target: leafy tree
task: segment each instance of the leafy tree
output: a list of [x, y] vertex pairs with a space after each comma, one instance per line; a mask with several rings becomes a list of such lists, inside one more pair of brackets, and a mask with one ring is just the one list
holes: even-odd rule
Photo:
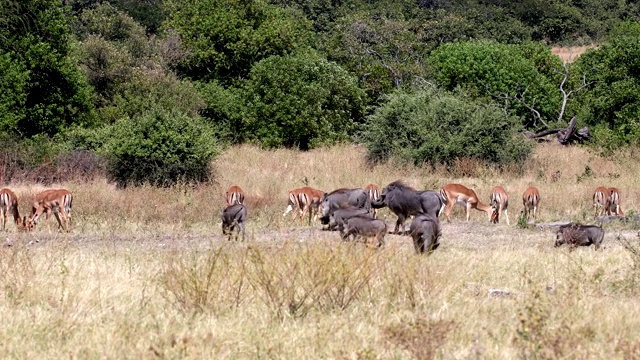
[[420, 40], [421, 35], [413, 24], [397, 15], [393, 18], [382, 17], [365, 13], [359, 13], [352, 16], [347, 16], [337, 22], [333, 30], [333, 35], [328, 44], [329, 59], [334, 60], [359, 77], [363, 87], [374, 102], [384, 95], [411, 84], [416, 78], [424, 75], [425, 64], [423, 63], [425, 50], [424, 44]]
[[245, 133], [249, 140], [254, 140], [267, 147], [297, 147], [303, 150], [348, 139], [355, 129], [357, 124], [363, 120], [365, 93], [358, 87], [356, 79], [336, 64], [312, 54], [285, 56], [274, 56], [260, 62], [254, 66], [244, 87], [246, 99], [246, 126]]
[[530, 116], [530, 108], [534, 107], [545, 118], [555, 119], [558, 112], [559, 98], [556, 87], [557, 76], [550, 74], [555, 66], [560, 70], [561, 64], [558, 58], [552, 56], [547, 48], [545, 56], [536, 55], [529, 46], [522, 47], [491, 42], [465, 42], [446, 44], [434, 51], [430, 58], [438, 82], [450, 91], [458, 87], [466, 89], [473, 97], [505, 101], [508, 108], [524, 119], [525, 126], [530, 127], [537, 125], [534, 117]]
[[156, 186], [171, 186], [179, 182], [201, 182], [208, 181], [211, 175], [210, 163], [217, 152], [215, 141], [210, 129], [198, 118], [194, 118], [178, 112], [170, 112], [163, 110], [154, 110], [134, 119], [122, 119], [109, 127], [109, 137], [103, 149], [109, 160], [108, 171], [111, 179], [121, 186], [149, 184]]
[[638, 60], [640, 56], [640, 24], [628, 22], [616, 27], [610, 35], [609, 42], [594, 50], [589, 51], [581, 56], [575, 63], [575, 67], [578, 72], [588, 74], [594, 82], [593, 88], [582, 97], [582, 116], [587, 123], [595, 126], [595, 136], [598, 144], [608, 148], [613, 148], [630, 143], [637, 143], [640, 136], [640, 64]]
[[4, 19], [0, 25], [0, 53], [10, 53], [11, 59], [28, 72], [23, 91], [16, 100], [24, 107], [24, 116], [19, 114], [15, 130], [18, 134], [27, 137], [42, 133], [52, 135], [73, 124], [92, 124], [94, 120], [91, 98], [92, 94], [85, 77], [77, 66], [71, 47], [69, 26], [60, 0], [22, 0], [18, 2], [10, 1], [2, 2], [0, 9], [0, 18]]
[[516, 117], [507, 115], [498, 106], [479, 104], [464, 96], [438, 92], [429, 88], [414, 93], [398, 92], [391, 95], [386, 103], [368, 118], [362, 137], [367, 147], [369, 160], [376, 162], [383, 162], [393, 157], [417, 165], [428, 164], [451, 164], [456, 158], [463, 157], [475, 158], [499, 165], [522, 162], [530, 154], [531, 146], [518, 132], [522, 127]]
[[159, 39], [155, 36], [146, 34], [143, 27], [126, 14], [107, 3], [86, 10], [80, 14], [80, 24], [84, 30], [78, 33], [83, 37], [80, 47], [81, 62], [97, 94], [96, 104], [103, 121], [109, 124], [123, 118], [133, 118], [152, 109], [178, 110], [193, 116], [204, 103], [192, 83], [187, 80], [180, 80], [169, 69], [168, 64], [173, 61], [170, 49], [175, 38], [170, 36], [165, 39]]
[[26, 100], [26, 85], [29, 74], [24, 65], [14, 60], [10, 53], [0, 54], [0, 133], [12, 134], [17, 125], [25, 117], [25, 110], [23, 106]]
[[297, 49], [310, 46], [312, 42], [311, 24], [301, 14], [269, 4], [262, 0], [167, 0], [169, 14], [166, 26], [175, 29], [182, 38], [191, 55], [181, 63], [178, 69], [191, 78], [209, 81], [215, 79], [228, 81], [245, 77], [254, 63], [273, 55], [285, 55]]

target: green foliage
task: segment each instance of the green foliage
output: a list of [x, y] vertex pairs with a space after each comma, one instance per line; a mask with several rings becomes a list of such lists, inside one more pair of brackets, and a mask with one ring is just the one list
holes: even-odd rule
[[561, 67], [560, 61], [557, 57], [553, 58], [547, 49], [547, 55], [541, 56], [532, 54], [528, 45], [523, 47], [487, 42], [466, 42], [445, 44], [433, 52], [430, 59], [433, 65], [436, 78], [446, 89], [451, 90], [461, 86], [474, 97], [483, 99], [487, 103], [491, 98], [506, 103], [507, 108], [525, 119], [523, 124], [528, 127], [536, 126], [535, 120], [530, 114], [530, 110], [514, 99], [514, 95], [521, 96], [528, 105], [534, 105], [545, 119], [554, 118], [557, 114], [559, 107], [559, 97], [554, 78], [548, 78], [550, 69]]
[[245, 115], [247, 111], [245, 94], [244, 90], [240, 88], [230, 87], [226, 88], [217, 82], [212, 82], [199, 84], [199, 93], [205, 99], [206, 105], [201, 109], [200, 114], [207, 119], [210, 125], [218, 138], [226, 142], [236, 144], [247, 140], [248, 135], [245, 131], [247, 124], [245, 120]]
[[94, 121], [91, 98], [91, 90], [84, 76], [79, 69], [73, 56], [68, 23], [61, 0], [24, 0], [12, 6], [10, 1], [0, 6], [0, 18], [5, 19], [0, 25], [0, 49], [3, 53], [10, 49], [12, 58], [20, 67], [28, 71], [28, 76], [25, 81], [23, 93], [17, 95], [21, 97], [26, 94], [24, 101], [14, 100], [24, 106], [24, 116], [17, 115], [16, 133], [26, 137], [42, 133], [52, 135], [73, 124], [89, 125]]
[[364, 12], [345, 17], [336, 23], [331, 37], [327, 44], [327, 49], [330, 59], [334, 60], [363, 80], [362, 85], [374, 102], [395, 89], [407, 87], [418, 77], [424, 77], [425, 73], [424, 54], [426, 50], [425, 45], [421, 40], [421, 33], [416, 31], [416, 24], [403, 19], [401, 14], [392, 14], [388, 17], [382, 17], [377, 13]]
[[365, 93], [358, 87], [357, 80], [336, 64], [311, 54], [287, 56], [274, 56], [260, 62], [254, 66], [244, 87], [246, 99], [246, 125], [245, 134], [248, 139], [261, 143], [264, 147], [295, 147], [305, 150], [325, 144], [331, 144], [348, 139], [363, 118]]
[[18, 122], [24, 119], [25, 113], [24, 104], [27, 96], [26, 89], [26, 85], [29, 74], [23, 64], [14, 61], [13, 57], [8, 53], [0, 55], [0, 133], [12, 133], [15, 129]]
[[201, 182], [208, 181], [211, 175], [210, 163], [217, 151], [215, 141], [208, 127], [198, 118], [193, 118], [181, 113], [158, 110], [149, 112], [138, 118], [120, 120], [110, 127], [110, 136], [103, 149], [109, 159], [108, 171], [110, 178], [120, 186], [150, 184], [156, 186], [171, 186], [179, 182]]
[[594, 126], [594, 132], [595, 144], [610, 150], [626, 144], [637, 144], [640, 137], [640, 66], [637, 59], [640, 58], [640, 24], [634, 23], [625, 23], [615, 29], [610, 35], [610, 41], [599, 48], [588, 52], [581, 56], [576, 63], [577, 72], [586, 74], [589, 80], [594, 82], [593, 88], [582, 97], [583, 114], [585, 123]]
[[456, 158], [466, 157], [478, 159], [499, 165], [521, 162], [529, 156], [532, 146], [516, 133], [520, 128], [517, 118], [506, 115], [498, 106], [478, 104], [467, 98], [426, 89], [413, 93], [396, 93], [368, 119], [366, 129], [363, 133], [363, 138], [368, 150], [368, 156], [371, 161], [380, 162], [395, 158], [418, 165], [425, 164], [436, 165], [442, 163], [451, 165]]
[[310, 46], [312, 42], [311, 24], [297, 13], [271, 5], [261, 0], [167, 0], [169, 14], [166, 26], [175, 29], [182, 38], [190, 56], [180, 64], [179, 69], [188, 76], [195, 79], [230, 81], [246, 76], [253, 64], [272, 55], [284, 55], [297, 49]]

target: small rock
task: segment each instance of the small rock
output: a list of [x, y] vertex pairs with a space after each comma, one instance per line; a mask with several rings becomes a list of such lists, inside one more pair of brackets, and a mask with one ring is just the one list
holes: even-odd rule
[[510, 296], [510, 291], [503, 289], [489, 289], [488, 291], [488, 295], [497, 297], [498, 296]]

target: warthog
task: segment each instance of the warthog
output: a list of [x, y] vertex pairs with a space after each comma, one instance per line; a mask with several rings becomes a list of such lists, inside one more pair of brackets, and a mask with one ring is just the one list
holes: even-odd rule
[[399, 229], [404, 230], [404, 222], [410, 216], [414, 216], [420, 214], [428, 214], [437, 218], [443, 210], [445, 203], [444, 199], [438, 192], [429, 190], [425, 191], [417, 191], [405, 185], [402, 181], [398, 180], [389, 184], [383, 189], [379, 200], [372, 203], [372, 208], [380, 208], [387, 206], [398, 218], [395, 226], [394, 233], [399, 234]]
[[429, 254], [435, 250], [440, 245], [439, 241], [442, 235], [440, 222], [438, 218], [428, 214], [420, 214], [415, 217], [410, 226], [410, 233], [413, 239], [414, 246], [416, 253], [420, 254], [426, 252]]
[[247, 210], [245, 206], [241, 204], [234, 204], [236, 205], [231, 205], [225, 208], [221, 214], [222, 224], [222, 229], [223, 235], [228, 235], [228, 240], [231, 240], [234, 230], [237, 230], [235, 240], [237, 240], [239, 234], [242, 233], [242, 242], [245, 238], [245, 222], [247, 218]]
[[576, 223], [571, 223], [561, 226], [556, 233], [556, 239], [555, 246], [557, 247], [566, 243], [572, 247], [581, 246], [588, 246], [593, 244], [596, 250], [599, 249], [604, 237], [604, 231], [602, 227], [593, 225], [584, 225]]
[[345, 230], [341, 237], [344, 241], [348, 240], [349, 236], [353, 235], [353, 240], [355, 240], [358, 236], [364, 238], [365, 245], [368, 238], [375, 238], [377, 242], [377, 247], [380, 247], [384, 245], [384, 238], [387, 232], [387, 226], [385, 222], [379, 219], [373, 219], [370, 215], [365, 217], [361, 216], [353, 217], [347, 220]]
[[350, 207], [351, 208], [340, 209], [333, 211], [330, 216], [329, 229], [338, 229], [342, 234], [346, 225], [347, 220], [355, 216], [374, 218], [370, 211], [364, 208], [360, 208]]
[[350, 208], [361, 208], [371, 211], [371, 201], [367, 192], [363, 189], [358, 188], [354, 189], [343, 189], [337, 189], [330, 193], [325, 193], [322, 198], [320, 208], [321, 215], [320, 219], [323, 225], [329, 224], [330, 220], [330, 215], [335, 211], [339, 209]]

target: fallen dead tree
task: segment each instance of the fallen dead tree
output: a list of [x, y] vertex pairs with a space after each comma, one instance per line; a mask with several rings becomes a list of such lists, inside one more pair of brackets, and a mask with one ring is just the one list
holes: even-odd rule
[[524, 135], [528, 138], [540, 141], [550, 141], [549, 136], [555, 134], [559, 143], [563, 145], [569, 145], [575, 143], [581, 143], [590, 140], [590, 132], [588, 128], [584, 127], [580, 129], [576, 129], [577, 118], [574, 116], [570, 121], [567, 128], [551, 129], [546, 130], [536, 133], [525, 130]]

